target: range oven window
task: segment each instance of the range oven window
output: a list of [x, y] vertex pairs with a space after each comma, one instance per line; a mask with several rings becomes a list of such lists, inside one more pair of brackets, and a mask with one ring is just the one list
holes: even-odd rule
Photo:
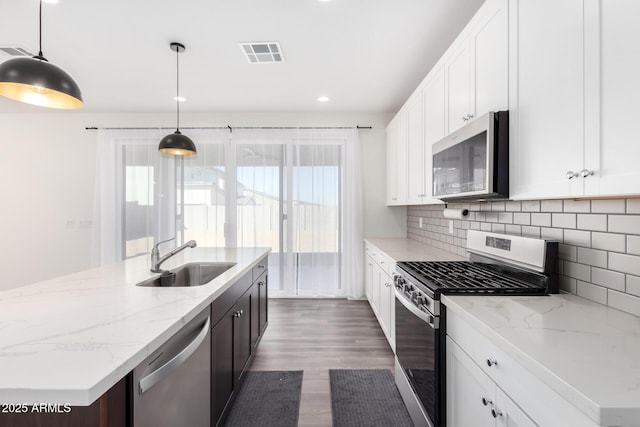
[[439, 350], [440, 331], [431, 327], [428, 323], [413, 314], [396, 298], [395, 302], [396, 340], [396, 356], [412, 388], [434, 426], [438, 426], [440, 422], [438, 408], [440, 404], [440, 398], [439, 394], [440, 382], [438, 371], [440, 367]]

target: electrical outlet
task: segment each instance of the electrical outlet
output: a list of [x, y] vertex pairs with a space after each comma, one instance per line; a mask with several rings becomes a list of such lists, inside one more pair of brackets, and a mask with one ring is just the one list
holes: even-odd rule
[[453, 220], [449, 220], [449, 233], [452, 234], [454, 233], [454, 227]]
[[419, 217], [419, 228], [421, 228], [422, 230], [423, 226], [423, 218], [421, 217]]

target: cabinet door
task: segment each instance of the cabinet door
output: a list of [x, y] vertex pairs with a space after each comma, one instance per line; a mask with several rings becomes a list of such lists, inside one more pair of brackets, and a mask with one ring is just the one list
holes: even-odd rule
[[497, 426], [502, 427], [537, 427], [537, 424], [532, 421], [501, 389], [497, 387], [496, 406], [496, 414]]
[[453, 340], [447, 336], [446, 343], [446, 414], [448, 427], [467, 427], [471, 426], [478, 427], [489, 427], [495, 425], [495, 420], [491, 413], [492, 406], [496, 399], [495, 393], [496, 389], [495, 385]]
[[510, 4], [510, 22], [518, 24], [510, 34], [514, 49], [510, 53], [510, 76], [509, 80], [510, 104], [510, 190], [512, 198], [561, 197], [583, 195], [583, 179], [567, 179], [567, 171], [578, 172], [583, 168], [584, 118], [583, 79], [583, 0], [521, 0]]
[[442, 139], [445, 135], [445, 87], [444, 72], [441, 67], [439, 70], [435, 71], [433, 77], [425, 87], [424, 92], [424, 139], [425, 143], [424, 150], [424, 164], [425, 172], [424, 176], [425, 196], [428, 203], [442, 203], [439, 201], [432, 199], [433, 192], [432, 153], [432, 144]]
[[479, 117], [490, 111], [502, 111], [508, 109], [508, 4], [507, 0], [495, 0], [487, 2], [485, 6], [490, 12], [483, 22], [479, 23], [479, 27], [473, 32], [472, 38], [474, 57], [475, 84], [474, 91], [475, 111], [469, 113]]
[[259, 335], [262, 337], [265, 332], [267, 326], [268, 320], [268, 274], [264, 274], [261, 279], [259, 279], [257, 283], [258, 289], [259, 320]]
[[630, 43], [634, 44], [640, 36], [638, 21], [640, 14], [640, 2], [636, 0], [601, 0], [598, 7], [587, 9], [586, 14], [589, 26], [587, 34], [599, 34], [599, 38], [588, 39], [587, 72], [591, 78], [586, 87], [587, 95], [592, 95], [587, 101], [587, 113], [592, 112], [589, 123], [596, 123], [600, 127], [588, 128], [585, 143], [585, 170], [594, 171], [594, 175], [584, 178], [586, 196], [640, 194], [640, 168], [638, 164], [640, 152], [635, 121], [640, 110], [637, 105], [640, 94], [640, 57], [636, 49], [630, 50]]
[[387, 126], [386, 133], [386, 181], [387, 187], [386, 191], [387, 199], [387, 205], [391, 206], [399, 204], [398, 197], [397, 166], [398, 167], [397, 145], [398, 131], [397, 121], [395, 119]]
[[390, 328], [391, 322], [391, 294], [393, 282], [386, 272], [380, 271], [380, 295], [379, 318], [381, 326], [388, 340], [391, 340]]
[[258, 283], [260, 279], [256, 278], [250, 290], [252, 294], [251, 301], [251, 353], [254, 354], [256, 350], [260, 336], [260, 292], [259, 288]]
[[251, 333], [251, 315], [252, 293], [249, 289], [241, 298], [236, 305], [234, 315], [234, 343], [233, 347], [234, 351], [233, 357], [234, 385], [234, 389], [238, 386], [247, 366], [251, 353], [252, 346]]
[[448, 127], [447, 132], [451, 133], [464, 125], [469, 120], [471, 100], [472, 85], [471, 64], [471, 54], [469, 40], [464, 40], [452, 56], [445, 66], [447, 75]]
[[373, 293], [373, 269], [374, 261], [369, 256], [365, 255], [365, 294], [367, 298], [371, 305], [373, 305], [372, 301]]
[[211, 375], [212, 405], [212, 425], [216, 425], [226, 406], [230, 399], [234, 389], [234, 376], [233, 361], [235, 312], [233, 308], [212, 328], [211, 335]]
[[424, 162], [424, 151], [423, 124], [424, 117], [423, 110], [423, 101], [422, 92], [419, 91], [414, 94], [414, 98], [410, 103], [407, 110], [408, 130], [408, 157], [407, 161], [408, 165], [408, 191], [407, 204], [423, 204], [425, 195], [424, 182], [425, 165]]
[[372, 277], [372, 294], [371, 305], [374, 312], [379, 317], [380, 306], [381, 284], [381, 269], [374, 261], [372, 272], [373, 272]]

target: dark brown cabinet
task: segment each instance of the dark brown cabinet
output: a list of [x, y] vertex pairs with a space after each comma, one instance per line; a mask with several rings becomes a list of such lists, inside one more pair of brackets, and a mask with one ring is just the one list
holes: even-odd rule
[[244, 276], [212, 303], [211, 358], [212, 402], [212, 425], [218, 426], [222, 424], [250, 365], [257, 345], [266, 327], [267, 295], [266, 291], [267, 282], [266, 264], [266, 257], [257, 265], [263, 265], [260, 276], [254, 276], [254, 271], [258, 271], [258, 266]]

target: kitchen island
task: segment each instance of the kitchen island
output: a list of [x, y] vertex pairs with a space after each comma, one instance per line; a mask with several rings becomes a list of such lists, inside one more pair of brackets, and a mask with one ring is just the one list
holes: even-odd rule
[[152, 276], [150, 259], [147, 255], [6, 291], [0, 293], [0, 403], [25, 405], [46, 404], [77, 406], [89, 406], [112, 387], [124, 379], [134, 368], [242, 277], [251, 271], [269, 252], [270, 248], [196, 248], [181, 252], [165, 262], [162, 268], [169, 269], [190, 262], [233, 262], [237, 264], [205, 285], [193, 287], [141, 287], [136, 284]]

